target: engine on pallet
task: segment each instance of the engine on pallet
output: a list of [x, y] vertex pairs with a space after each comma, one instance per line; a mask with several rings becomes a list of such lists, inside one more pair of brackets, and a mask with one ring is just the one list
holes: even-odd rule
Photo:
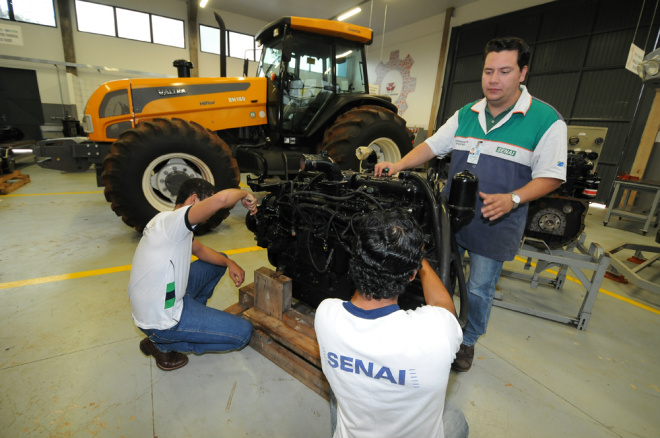
[[538, 241], [528, 240], [527, 242], [537, 247], [548, 247], [552, 249], [563, 247], [577, 240], [584, 230], [585, 225], [584, 221], [589, 207], [589, 201], [596, 197], [600, 183], [600, 178], [595, 170], [597, 161], [607, 128], [568, 126], [568, 151], [566, 167], [566, 181], [557, 189], [548, 195], [530, 203], [528, 213], [525, 235]]
[[[400, 207], [408, 211], [417, 221], [425, 233], [425, 255], [449, 290], [457, 283], [460, 292], [459, 321], [463, 326], [467, 319], [467, 301], [461, 260], [457, 253], [451, 229], [453, 219], [455, 227], [474, 214], [475, 183], [472, 194], [454, 196], [469, 207], [455, 204], [451, 219], [447, 202], [441, 194], [433, 170], [424, 176], [415, 173], [401, 172], [398, 177], [380, 177], [341, 170], [328, 157], [317, 155], [304, 155], [301, 160], [301, 170], [293, 180], [270, 182], [248, 178], [248, 185], [256, 192], [269, 192], [262, 200], [257, 214], [246, 218], [247, 228], [254, 232], [258, 246], [268, 249], [268, 261], [292, 280], [294, 297], [315, 308], [323, 299], [332, 297], [349, 300], [356, 289], [348, 273], [348, 265], [361, 216], [366, 212]], [[416, 278], [399, 299], [399, 305], [405, 309], [414, 308], [424, 303], [420, 282]], [[455, 184], [466, 188], [470, 184]]]

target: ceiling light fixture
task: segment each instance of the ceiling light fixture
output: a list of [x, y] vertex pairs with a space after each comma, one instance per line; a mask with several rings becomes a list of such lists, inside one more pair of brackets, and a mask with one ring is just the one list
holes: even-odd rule
[[339, 21], [343, 21], [361, 12], [361, 9], [358, 5], [350, 10], [338, 16], [337, 19]]
[[202, 9], [203, 8], [207, 5], [208, 1], [209, 0], [201, 0], [199, 5]]

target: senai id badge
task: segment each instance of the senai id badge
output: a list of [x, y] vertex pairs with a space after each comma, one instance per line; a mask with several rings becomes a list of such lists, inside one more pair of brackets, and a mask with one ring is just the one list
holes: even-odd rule
[[477, 141], [475, 145], [471, 147], [467, 160], [468, 163], [472, 164], [476, 164], [478, 163], [481, 152], [482, 151], [483, 141]]

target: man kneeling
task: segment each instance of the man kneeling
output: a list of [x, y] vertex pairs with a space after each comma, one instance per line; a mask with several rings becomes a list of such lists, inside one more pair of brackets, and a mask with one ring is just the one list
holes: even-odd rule
[[[331, 408], [334, 437], [466, 437], [469, 430], [464, 415], [455, 405], [444, 404], [450, 368], [462, 341], [462, 331], [456, 317], [453, 302], [443, 283], [423, 256], [424, 236], [417, 223], [400, 208], [386, 212], [379, 211], [364, 215], [349, 268], [357, 290], [349, 302], [333, 299], [325, 299], [316, 310], [315, 327], [321, 354], [322, 367], [331, 388]], [[416, 275], [420, 276], [426, 304], [413, 311], [402, 311], [396, 302]]]
[[[252, 214], [256, 214], [256, 198], [246, 190], [228, 189], [216, 193], [213, 185], [203, 179], [196, 178], [185, 181], [179, 190], [174, 211], [158, 213], [146, 226], [134, 256], [128, 291], [135, 325], [148, 336], [140, 342], [140, 350], [147, 356], [154, 356], [157, 366], [163, 370], [175, 370], [188, 364], [186, 353], [218, 352], [241, 348], [249, 342], [252, 331], [252, 325], [240, 317], [206, 306], [218, 282], [227, 270], [231, 279], [237, 287], [243, 283], [245, 276], [243, 269], [225, 255], [206, 246], [193, 237], [194, 226], [207, 220], [220, 209], [232, 208], [239, 200]], [[191, 264], [191, 253], [199, 259]]]

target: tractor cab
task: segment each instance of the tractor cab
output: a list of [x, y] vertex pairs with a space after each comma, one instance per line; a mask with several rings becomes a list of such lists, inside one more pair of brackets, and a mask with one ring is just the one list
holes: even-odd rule
[[271, 24], [257, 34], [257, 40], [263, 47], [257, 74], [268, 79], [275, 91], [268, 97], [278, 102], [269, 102], [277, 111], [276, 119], [271, 121], [272, 127], [283, 138], [285, 143], [294, 142], [296, 137], [307, 137], [314, 128], [325, 121], [324, 115], [334, 114], [328, 108], [344, 95], [368, 94], [368, 87], [364, 43], [371, 43], [372, 33], [370, 29], [338, 22], [290, 17], [286, 17]]

